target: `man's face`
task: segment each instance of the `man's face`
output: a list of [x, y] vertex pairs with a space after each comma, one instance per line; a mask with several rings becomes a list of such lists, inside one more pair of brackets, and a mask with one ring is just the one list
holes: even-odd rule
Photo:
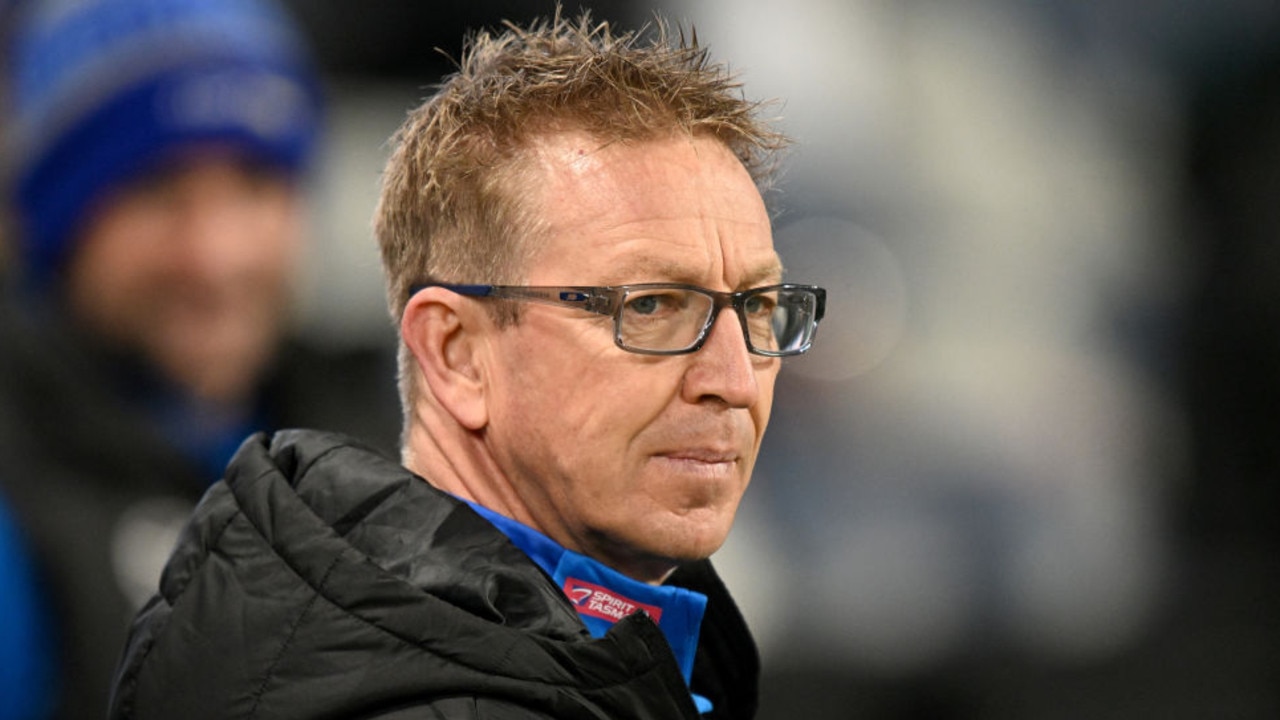
[[274, 348], [288, 307], [292, 271], [297, 263], [302, 230], [301, 201], [292, 183], [275, 173], [244, 163], [234, 156], [211, 152], [182, 159], [117, 191], [99, 203], [76, 242], [76, 249], [68, 265], [67, 292], [72, 311], [81, 323], [120, 346], [137, 350], [172, 380], [200, 396], [221, 401], [241, 400], [250, 390]]
[[[769, 416], [779, 360], [748, 354], [738, 319], [730, 309], [718, 317], [703, 348], [691, 355], [655, 356], [625, 352], [614, 344], [611, 319], [571, 309], [524, 303], [520, 322], [499, 333], [487, 441], [538, 528], [568, 547], [586, 553], [640, 580], [658, 580], [678, 562], [710, 556], [724, 541], [749, 479]], [[719, 141], [685, 136], [641, 143], [604, 145], [578, 133], [548, 137], [535, 148], [532, 203], [549, 229], [525, 279], [529, 285], [611, 285], [679, 281], [723, 292], [778, 282], [781, 271], [762, 198], [742, 164]]]

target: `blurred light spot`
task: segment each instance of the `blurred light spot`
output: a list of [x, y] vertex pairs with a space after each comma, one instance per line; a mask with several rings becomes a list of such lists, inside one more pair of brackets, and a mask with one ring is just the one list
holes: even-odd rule
[[192, 510], [192, 505], [182, 499], [161, 497], [144, 500], [129, 507], [121, 515], [112, 533], [111, 542], [112, 563], [120, 589], [136, 608], [140, 608], [158, 589], [159, 578], [177, 539]]
[[808, 216], [777, 229], [775, 241], [790, 281], [817, 284], [828, 290], [826, 315], [810, 353], [789, 363], [789, 371], [824, 380], [846, 380], [870, 371], [889, 356], [902, 336], [906, 312], [906, 288], [899, 259], [882, 239], [849, 221], [831, 216]]

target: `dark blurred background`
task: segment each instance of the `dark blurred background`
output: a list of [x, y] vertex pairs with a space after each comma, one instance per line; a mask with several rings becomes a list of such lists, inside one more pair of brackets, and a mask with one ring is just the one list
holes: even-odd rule
[[[780, 124], [798, 139], [774, 202], [778, 243], [793, 279], [825, 284], [833, 300], [814, 352], [785, 368], [763, 460], [730, 542], [717, 558], [758, 633], [765, 664], [765, 718], [1280, 718], [1280, 532], [1271, 516], [1280, 506], [1280, 7], [1273, 2], [1230, 0], [1095, 2], [765, 0], [588, 2], [596, 17], [638, 28], [657, 12], [686, 26], [741, 74], [750, 97], [779, 99]], [[304, 319], [310, 331], [335, 337], [390, 338], [369, 224], [388, 135], [459, 54], [465, 31], [548, 14], [553, 3], [294, 0], [288, 4], [309, 31], [328, 77], [335, 114], [317, 206], [318, 248], [308, 269]]]

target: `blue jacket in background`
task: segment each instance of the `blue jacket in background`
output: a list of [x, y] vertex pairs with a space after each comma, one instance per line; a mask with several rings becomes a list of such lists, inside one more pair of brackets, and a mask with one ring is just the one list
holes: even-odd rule
[[48, 717], [53, 704], [53, 650], [47, 630], [48, 618], [26, 542], [4, 500], [0, 496], [0, 699], [0, 720], [37, 720]]

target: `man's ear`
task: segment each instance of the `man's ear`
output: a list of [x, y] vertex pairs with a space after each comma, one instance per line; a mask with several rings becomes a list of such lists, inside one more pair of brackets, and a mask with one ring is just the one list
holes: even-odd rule
[[482, 360], [483, 326], [487, 320], [477, 308], [467, 305], [462, 297], [445, 289], [432, 287], [421, 290], [410, 297], [401, 319], [401, 337], [416, 360], [417, 371], [427, 387], [420, 387], [419, 392], [429, 393], [458, 423], [471, 430], [482, 429], [488, 422], [486, 399], [485, 369]]

